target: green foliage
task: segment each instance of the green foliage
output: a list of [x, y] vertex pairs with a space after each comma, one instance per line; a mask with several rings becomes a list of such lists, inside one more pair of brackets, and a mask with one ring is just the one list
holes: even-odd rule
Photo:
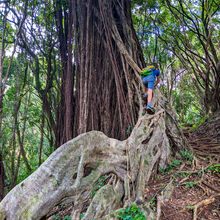
[[191, 188], [197, 185], [199, 183], [196, 181], [194, 182], [186, 182], [185, 188], [188, 189], [186, 188]]
[[124, 220], [146, 220], [146, 218], [143, 213], [142, 213], [140, 208], [138, 208], [135, 204], [131, 204], [133, 205], [126, 207], [126, 208], [119, 211], [118, 214], [117, 219]]
[[80, 219], [81, 219], [85, 216], [84, 215], [82, 212], [80, 215]]
[[52, 216], [51, 215], [52, 219], [57, 220], [71, 220], [71, 216], [68, 215], [63, 218], [59, 217], [59, 213], [56, 214]]
[[99, 177], [98, 181], [96, 183], [93, 188], [91, 192], [91, 198], [93, 198], [98, 190], [102, 188], [105, 184], [105, 182], [108, 176], [106, 175]]
[[180, 153], [183, 159], [186, 160], [192, 161], [193, 159], [192, 153], [191, 150], [185, 150], [187, 151], [180, 150]]
[[213, 164], [206, 169], [207, 172], [211, 172], [220, 174], [220, 164]]
[[180, 160], [176, 160], [172, 158], [170, 158], [171, 163], [169, 163], [169, 165], [165, 168], [167, 169], [159, 168], [158, 167], [159, 172], [163, 173], [164, 174], [170, 173], [168, 172], [170, 171], [174, 168], [178, 168], [176, 167], [182, 163], [182, 161]]
[[[205, 30], [203, 19], [203, 16], [208, 16], [207, 8], [198, 1], [195, 1], [193, 4], [187, 0], [176, 2], [174, 1], [170, 2], [172, 10], [169, 9], [166, 1], [148, 1], [136, 0], [132, 2], [133, 15], [132, 15], [133, 23], [140, 41], [146, 62], [152, 62], [153, 60], [159, 63], [162, 77], [166, 81], [175, 83], [171, 92], [172, 103], [175, 107], [179, 117], [179, 121], [183, 123], [192, 124], [199, 122], [205, 115], [203, 103], [200, 93], [204, 93], [203, 84], [200, 87], [198, 93], [198, 88], [195, 84], [195, 78], [194, 80], [192, 70], [197, 68], [197, 63], [201, 64], [200, 69], [205, 71], [206, 67], [205, 62], [195, 62], [194, 55], [188, 56], [188, 52], [184, 53], [186, 51], [185, 46], [190, 42], [189, 50], [198, 55], [196, 58], [205, 56], [202, 44], [197, 35], [196, 30], [201, 29], [201, 32]], [[208, 7], [212, 18], [212, 26], [218, 26], [218, 13], [216, 13], [216, 4]], [[176, 61], [169, 67], [170, 79], [163, 76], [166, 65], [173, 61], [174, 59]], [[212, 40], [217, 45], [218, 28], [215, 28], [213, 35]], [[168, 91], [166, 83], [164, 85], [160, 85], [164, 94], [168, 97]], [[185, 14], [183, 18], [176, 15], [183, 10]], [[194, 18], [191, 18], [193, 10], [193, 16], [197, 16], [197, 23], [192, 22]], [[177, 50], [181, 56], [176, 57]], [[182, 18], [186, 22], [182, 23]], [[181, 74], [177, 74], [183, 71], [186, 70]]]
[[[28, 162], [31, 168], [31, 171], [28, 171], [25, 165], [22, 157], [20, 157], [20, 165], [16, 185], [22, 181], [38, 168], [39, 164], [39, 157], [40, 135], [40, 129], [42, 106], [39, 99], [36, 95], [31, 93], [31, 89], [24, 87], [23, 82], [19, 79], [20, 75], [20, 72], [15, 75], [14, 71], [18, 68], [20, 68], [19, 71], [25, 70], [22, 67], [17, 67], [20, 65], [16, 60], [14, 70], [12, 69], [10, 77], [8, 82], [8, 88], [5, 94], [3, 102], [3, 111], [2, 120], [3, 124], [2, 133], [3, 137], [1, 147], [3, 143], [4, 147], [2, 153], [4, 160], [6, 176], [7, 176], [6, 182], [7, 182], [9, 186], [13, 178], [12, 177], [12, 173], [13, 173], [11, 165], [13, 161], [17, 165], [19, 151], [19, 147], [17, 129], [21, 130], [19, 131], [21, 136], [24, 128], [25, 130], [23, 140], [23, 145]], [[51, 152], [49, 145], [48, 139], [44, 138], [43, 144], [42, 161], [43, 162]], [[19, 110], [16, 115], [17, 124], [15, 124], [15, 111], [19, 106]], [[30, 95], [30, 101], [28, 104], [27, 101]], [[23, 88], [23, 90], [20, 88], [19, 90], [19, 86]], [[14, 132], [15, 134], [14, 140], [13, 137]], [[46, 129], [44, 134], [47, 134]], [[25, 127], [24, 124], [25, 120], [26, 122]]]
[[[157, 199], [158, 198], [154, 197], [150, 200], [149, 199], [150, 207], [155, 211], [156, 211], [156, 207]], [[164, 186], [163, 185], [163, 187], [164, 187]]]
[[194, 210], [195, 207], [193, 206], [188, 205], [188, 206], [185, 207], [190, 210]]
[[51, 215], [52, 219], [57, 220], [61, 220], [61, 218], [57, 216], [59, 215], [57, 214], [56, 214], [52, 216]]
[[155, 196], [154, 199], [153, 197], [150, 201], [149, 200], [150, 204], [155, 205], [157, 200]]
[[184, 178], [188, 176], [188, 175], [191, 173], [187, 171], [185, 172], [176, 172], [176, 175]]
[[191, 130], [194, 131], [195, 130], [209, 118], [206, 114], [205, 116], [198, 119], [192, 127]]

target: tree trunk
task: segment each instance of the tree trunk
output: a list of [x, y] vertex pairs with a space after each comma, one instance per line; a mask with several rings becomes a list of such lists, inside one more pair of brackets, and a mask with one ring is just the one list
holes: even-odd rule
[[[0, 202], [4, 197], [4, 191], [5, 177], [4, 166], [1, 153], [0, 151]], [[1, 218], [1, 214], [0, 216]]]
[[42, 110], [41, 121], [41, 130], [40, 128], [41, 132], [40, 144], [39, 151], [39, 166], [41, 165], [42, 161], [41, 162], [42, 157], [42, 153], [44, 138], [44, 131], [45, 121], [45, 117], [44, 110]]
[[72, 4], [73, 4], [71, 0], [62, 1], [54, 0], [55, 16], [59, 42], [59, 49], [61, 57], [62, 69], [62, 77], [61, 94], [61, 99], [57, 113], [57, 126], [55, 134], [56, 138], [56, 148], [67, 141], [73, 138], [73, 121], [74, 117], [73, 114], [74, 110], [73, 101], [73, 95], [74, 79], [72, 59], [72, 45], [73, 35], [72, 31], [73, 21], [73, 15], [72, 11], [73, 7]]
[[127, 54], [123, 53], [119, 46], [120, 42], [138, 66], [143, 67], [144, 61], [141, 49], [136, 35], [132, 25], [130, 7], [130, 1], [103, 1], [97, 0], [93, 1], [89, 0], [78, 0], [74, 2], [74, 27], [76, 40], [75, 41], [76, 83], [76, 105], [74, 125], [74, 130], [75, 136], [84, 132], [92, 130], [96, 130], [103, 131], [106, 135], [123, 140], [127, 137], [126, 131], [129, 126], [134, 126], [137, 120], [140, 103], [141, 88], [134, 71], [127, 60]]

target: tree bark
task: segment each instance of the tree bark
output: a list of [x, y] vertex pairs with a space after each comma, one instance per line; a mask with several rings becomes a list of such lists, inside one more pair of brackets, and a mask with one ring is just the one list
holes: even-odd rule
[[73, 101], [73, 93], [74, 79], [73, 70], [72, 55], [72, 51], [73, 31], [73, 16], [72, 14], [73, 8], [72, 4], [73, 6], [72, 0], [68, 0], [69, 11], [68, 18], [68, 36], [67, 51], [68, 55], [67, 66], [66, 78], [65, 83], [65, 104], [66, 108], [65, 117], [65, 138], [64, 143], [67, 141], [72, 139], [73, 137], [73, 108], [74, 110]]
[[42, 110], [41, 119], [41, 136], [40, 140], [39, 155], [39, 164], [38, 162], [39, 166], [40, 166], [42, 162], [41, 163], [42, 153], [44, 138], [44, 133], [45, 119], [44, 110]]
[[5, 179], [5, 175], [4, 166], [1, 153], [0, 154], [0, 202], [4, 197], [4, 191]]
[[[59, 42], [59, 49], [61, 57], [62, 69], [62, 82], [60, 94], [61, 96], [61, 100], [59, 106], [57, 110], [57, 120], [56, 137], [56, 148], [58, 147], [67, 141], [73, 138], [73, 124], [74, 118], [73, 113], [74, 115], [73, 94], [74, 80], [73, 65], [72, 61], [73, 29], [73, 4], [71, 0], [67, 0], [62, 2], [57, 0], [54, 0], [55, 16]], [[65, 6], [68, 5], [68, 7]]]
[[75, 49], [76, 75], [76, 107], [74, 119], [74, 135], [76, 136], [86, 131], [95, 130], [103, 131], [107, 135], [114, 138], [123, 139], [127, 138], [126, 132], [129, 126], [134, 126], [137, 120], [140, 103], [141, 89], [141, 85], [138, 80], [139, 75], [138, 70], [131, 67], [137, 63], [139, 67], [143, 67], [144, 61], [141, 49], [131, 21], [130, 1], [104, 1], [78, 0], [74, 2], [74, 13]]

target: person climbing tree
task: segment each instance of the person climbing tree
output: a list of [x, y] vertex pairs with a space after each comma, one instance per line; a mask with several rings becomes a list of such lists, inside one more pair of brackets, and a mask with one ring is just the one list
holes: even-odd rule
[[[158, 69], [158, 64], [156, 63], [151, 63], [145, 68], [141, 71], [142, 81], [145, 87], [145, 98], [147, 106], [147, 113], [149, 114], [153, 114], [155, 113], [155, 109], [151, 106], [153, 91], [154, 87], [155, 89], [157, 85], [158, 84], [160, 79], [159, 77], [160, 73]], [[156, 84], [155, 81], [155, 79], [156, 80]], [[157, 81], [156, 79], [157, 78]]]

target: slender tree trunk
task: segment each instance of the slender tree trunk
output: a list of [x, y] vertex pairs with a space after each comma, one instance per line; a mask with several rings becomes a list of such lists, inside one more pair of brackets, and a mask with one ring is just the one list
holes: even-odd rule
[[73, 31], [72, 29], [73, 25], [73, 14], [72, 16], [73, 5], [72, 0], [68, 0], [69, 11], [68, 18], [68, 37], [67, 50], [68, 54], [67, 67], [66, 77], [65, 84], [65, 105], [66, 109], [65, 114], [65, 138], [64, 143], [69, 140], [73, 138], [73, 108], [74, 110], [73, 101], [73, 91], [74, 79], [73, 70], [72, 65], [73, 67], [72, 60], [72, 51]]
[[[2, 37], [1, 46], [0, 63], [0, 138], [2, 141], [2, 120], [3, 102], [3, 93], [4, 95], [3, 86], [3, 81], [2, 83], [3, 75], [3, 69], [4, 51], [4, 47], [5, 41], [4, 43], [5, 38], [5, 34], [6, 22], [7, 13], [8, 13], [6, 8], [5, 7], [5, 11], [3, 19]], [[0, 146], [1, 147], [0, 152], [0, 201], [2, 200], [4, 196], [4, 192], [5, 178], [4, 165], [2, 157], [2, 147]]]
[[42, 153], [43, 146], [44, 136], [44, 129], [45, 119], [44, 110], [42, 109], [41, 124], [41, 136], [40, 140], [39, 155], [39, 166], [40, 166], [42, 162], [41, 163]]
[[4, 166], [2, 158], [2, 154], [0, 152], [0, 202], [4, 197], [4, 191], [5, 179], [5, 175]]
[[6, 28], [7, 18], [8, 11], [6, 5], [5, 8], [3, 20], [2, 35], [1, 46], [0, 63], [0, 132], [1, 130], [2, 119], [3, 97], [4, 92], [3, 89], [3, 64], [5, 53], [4, 55], [5, 39], [5, 32]]
[[[18, 114], [21, 104], [21, 76], [19, 73], [18, 79], [16, 81], [16, 91], [15, 98], [14, 111], [13, 118], [14, 116], [14, 121], [12, 133], [11, 146], [12, 144], [11, 162], [11, 179], [13, 180], [15, 176], [16, 170], [15, 164], [16, 156], [16, 129], [18, 125]], [[13, 188], [14, 186], [14, 181], [12, 181], [10, 185], [10, 188]]]
[[[54, 0], [55, 16], [59, 42], [59, 49], [61, 57], [62, 69], [62, 82], [60, 94], [61, 96], [61, 101], [58, 109], [57, 110], [57, 117], [56, 140], [56, 148], [67, 141], [73, 138], [73, 114], [74, 110], [73, 101], [73, 88], [74, 84], [73, 82], [74, 76], [73, 78], [72, 49], [72, 43], [73, 39], [72, 30], [73, 19], [72, 10], [72, 4], [73, 4], [71, 0], [67, 0], [63, 2], [57, 1], [59, 0]], [[67, 11], [66, 5], [68, 5], [68, 9]]]
[[21, 153], [19, 150], [18, 159], [17, 157], [17, 162], [15, 170], [14, 175], [11, 182], [10, 186], [10, 190], [11, 189], [16, 186], [17, 178], [18, 178], [18, 174], [20, 166], [20, 163]]
[[27, 115], [28, 107], [30, 102], [31, 94], [27, 95], [27, 98], [25, 104], [24, 115], [24, 119], [22, 133], [20, 132], [19, 125], [17, 125], [16, 130], [17, 130], [17, 134], [20, 147], [20, 151], [22, 156], [24, 160], [24, 162], [29, 173], [30, 171], [31, 173], [31, 168], [29, 164], [28, 159], [27, 159], [24, 147], [24, 139], [26, 127]]

